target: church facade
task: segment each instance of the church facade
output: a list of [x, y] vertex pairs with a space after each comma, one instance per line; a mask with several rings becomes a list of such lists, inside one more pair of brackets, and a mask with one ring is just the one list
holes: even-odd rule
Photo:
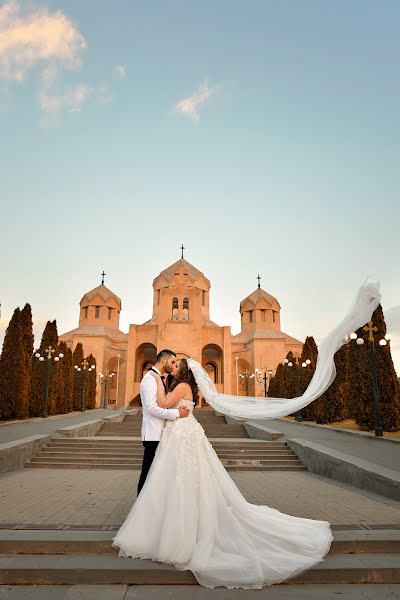
[[96, 406], [113, 404], [118, 407], [140, 405], [139, 386], [144, 373], [154, 364], [157, 352], [164, 348], [172, 348], [176, 353], [178, 358], [191, 357], [201, 362], [215, 383], [218, 391], [229, 394], [264, 396], [264, 386], [251, 376], [258, 369], [269, 377], [289, 351], [301, 352], [302, 342], [281, 331], [280, 320], [280, 306], [276, 298], [264, 291], [260, 286], [240, 303], [241, 331], [236, 335], [232, 335], [230, 326], [221, 326], [213, 322], [210, 317], [209, 304], [211, 284], [205, 275], [183, 258], [160, 273], [153, 281], [153, 305], [151, 318], [143, 324], [129, 326], [129, 333], [124, 333], [118, 328], [122, 306], [120, 298], [109, 289], [103, 283], [83, 296], [80, 302], [79, 327], [60, 336], [60, 341], [65, 341], [73, 350], [80, 341], [83, 346], [85, 356], [93, 354], [96, 359], [98, 381]]

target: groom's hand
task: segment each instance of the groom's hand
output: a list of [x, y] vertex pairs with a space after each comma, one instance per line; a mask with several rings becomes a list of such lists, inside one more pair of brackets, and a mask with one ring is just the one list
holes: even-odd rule
[[180, 418], [186, 417], [188, 416], [190, 411], [189, 410], [187, 407], [181, 406], [183, 407], [179, 407], [179, 414]]

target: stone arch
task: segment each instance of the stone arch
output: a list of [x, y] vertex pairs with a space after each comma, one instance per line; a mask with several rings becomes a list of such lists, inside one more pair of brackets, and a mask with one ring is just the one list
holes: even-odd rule
[[208, 365], [212, 365], [215, 370], [216, 379], [215, 383], [219, 384], [223, 384], [224, 368], [224, 360], [223, 351], [221, 347], [216, 344], [208, 344], [203, 347], [202, 354], [202, 365], [204, 368]]
[[183, 301], [182, 318], [184, 321], [188, 321], [189, 319], [189, 300], [186, 296]]
[[209, 361], [204, 367], [210, 377], [214, 383], [217, 383], [218, 379], [218, 367], [216, 363], [212, 361]]
[[143, 343], [137, 347], [136, 351], [135, 362], [135, 382], [140, 383], [142, 377], [145, 370], [149, 364], [154, 365], [156, 362], [157, 350], [155, 346], [150, 343]]
[[178, 298], [174, 297], [172, 301], [172, 320], [175, 320], [173, 321], [179, 320], [179, 307]]
[[[250, 362], [247, 360], [239, 357], [238, 364], [238, 387], [239, 395], [246, 396], [246, 387], [244, 378], [240, 377], [241, 373], [243, 375], [247, 371], [250, 375], [252, 372]], [[254, 382], [248, 379], [248, 391], [249, 395], [253, 395], [254, 387]]]
[[[121, 375], [122, 366], [125, 362], [121, 354], [119, 362], [117, 356], [114, 356], [109, 359], [107, 363], [106, 368], [110, 373], [115, 373], [109, 384], [107, 396], [108, 398], [108, 404], [116, 404], [117, 400], [117, 383], [119, 388], [120, 388], [122, 380]], [[118, 371], [118, 364], [119, 366], [119, 374]]]

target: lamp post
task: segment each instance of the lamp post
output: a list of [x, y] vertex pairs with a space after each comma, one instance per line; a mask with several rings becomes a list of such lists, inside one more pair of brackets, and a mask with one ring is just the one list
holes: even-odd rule
[[117, 371], [116, 390], [116, 408], [118, 405], [118, 399], [119, 381], [119, 371], [121, 355], [119, 353], [117, 356]]
[[[46, 418], [48, 417], [48, 398], [50, 377], [52, 368], [52, 356], [55, 352], [55, 349], [50, 345], [44, 352], [47, 353], [47, 357], [41, 356], [39, 352], [35, 353], [35, 357], [39, 359], [40, 362], [47, 360], [46, 367], [45, 394], [44, 401], [44, 410], [43, 417]], [[54, 362], [57, 362], [64, 357], [63, 353], [59, 353], [58, 356], [53, 357]]]
[[88, 362], [86, 358], [84, 358], [82, 362], [82, 368], [77, 365], [74, 365], [74, 369], [78, 372], [79, 372], [83, 371], [82, 376], [83, 374], [82, 381], [83, 379], [82, 392], [82, 401], [81, 412], [84, 412], [85, 408], [86, 383], [87, 373], [91, 372], [95, 369], [95, 365], [93, 365], [87, 369], [89, 363]]
[[[269, 385], [269, 381], [272, 376], [274, 371], [270, 369], [269, 370], [265, 369], [264, 370], [256, 369], [255, 370], [255, 378], [259, 384], [264, 384], [264, 397], [267, 397], [267, 394]], [[269, 377], [267, 377], [267, 370], [269, 374]]]
[[[381, 423], [379, 400], [379, 393], [377, 380], [376, 363], [376, 359], [374, 343], [374, 333], [378, 332], [378, 329], [371, 320], [362, 329], [368, 333], [369, 352], [369, 356], [371, 371], [371, 377], [373, 393], [375, 420], [375, 436], [379, 437], [383, 437], [383, 429]], [[364, 345], [364, 339], [360, 337], [354, 332], [350, 334], [350, 339], [355, 340], [358, 346]], [[384, 346], [390, 342], [391, 334], [387, 334], [379, 341], [379, 345]]]
[[101, 386], [104, 386], [103, 403], [103, 408], [107, 408], [108, 401], [107, 392], [108, 386], [115, 374], [114, 372], [110, 372], [107, 368], [105, 372], [106, 373], [100, 373], [99, 376], [99, 381]]
[[[301, 357], [300, 353], [293, 353], [293, 357], [295, 361], [296, 365], [296, 396], [299, 397], [300, 395], [300, 367], [299, 365]], [[302, 422], [302, 418], [301, 409], [295, 413], [295, 418], [296, 422]], [[286, 357], [283, 362], [283, 363], [289, 367], [293, 367], [294, 366], [292, 362], [290, 362]], [[312, 362], [308, 359], [302, 363], [302, 367], [305, 368]]]
[[238, 369], [238, 365], [239, 357], [237, 356], [235, 356], [235, 363], [236, 381], [236, 394], [238, 397], [239, 393], [239, 380]]
[[248, 396], [249, 383], [253, 383], [255, 375], [254, 374], [250, 374], [248, 370], [246, 369], [244, 373], [239, 375], [240, 377], [240, 383], [245, 386], [245, 395]]

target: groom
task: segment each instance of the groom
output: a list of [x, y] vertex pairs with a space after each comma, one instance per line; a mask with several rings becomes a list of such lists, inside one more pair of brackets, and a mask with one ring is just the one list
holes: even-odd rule
[[187, 417], [189, 413], [188, 408], [184, 407], [177, 409], [164, 409], [159, 407], [157, 403], [157, 383], [154, 377], [150, 373], [151, 370], [161, 375], [171, 372], [176, 361], [176, 354], [171, 350], [165, 349], [158, 353], [155, 366], [148, 371], [144, 376], [140, 385], [140, 394], [142, 405], [142, 425], [141, 434], [144, 451], [142, 469], [138, 485], [138, 496], [141, 491], [154, 458], [157, 447], [160, 440], [165, 422], [165, 420], [174, 420], [181, 417]]

